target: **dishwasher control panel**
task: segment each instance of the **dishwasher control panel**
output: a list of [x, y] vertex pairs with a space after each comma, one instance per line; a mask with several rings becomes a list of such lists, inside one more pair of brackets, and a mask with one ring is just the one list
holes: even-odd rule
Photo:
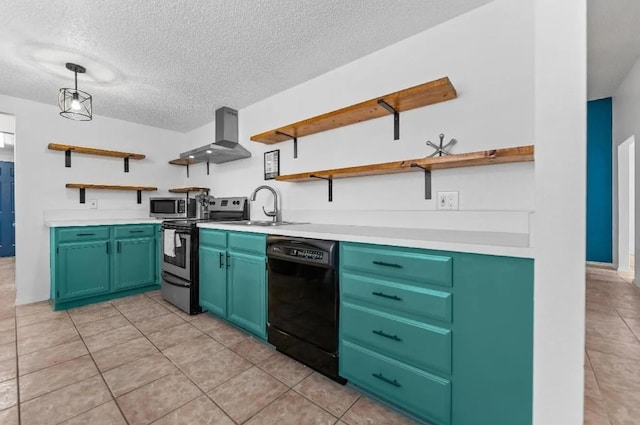
[[[337, 243], [333, 242], [296, 238], [275, 237], [269, 236], [267, 246], [267, 257], [280, 259], [287, 261], [314, 264], [326, 266], [333, 266], [336, 262], [335, 256], [337, 249]], [[328, 245], [326, 250], [324, 245]]]

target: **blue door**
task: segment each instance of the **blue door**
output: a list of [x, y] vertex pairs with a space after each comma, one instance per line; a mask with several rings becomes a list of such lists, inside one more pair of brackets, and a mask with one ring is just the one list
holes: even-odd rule
[[14, 162], [8, 162], [0, 161], [0, 257], [7, 257], [15, 255], [15, 224], [14, 191]]

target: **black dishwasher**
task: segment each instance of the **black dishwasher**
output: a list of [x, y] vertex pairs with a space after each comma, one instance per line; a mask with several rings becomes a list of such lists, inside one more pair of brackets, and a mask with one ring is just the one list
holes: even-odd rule
[[347, 381], [338, 376], [338, 320], [339, 292], [337, 268], [338, 242], [311, 239], [275, 236], [268, 236], [267, 241], [268, 275], [268, 341], [280, 351], [336, 381], [343, 383]]

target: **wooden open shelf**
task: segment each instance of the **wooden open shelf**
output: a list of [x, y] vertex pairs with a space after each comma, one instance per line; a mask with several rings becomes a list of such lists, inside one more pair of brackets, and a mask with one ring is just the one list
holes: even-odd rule
[[533, 161], [534, 149], [533, 145], [457, 154], [447, 156], [422, 158], [391, 162], [335, 169], [317, 171], [286, 175], [277, 176], [276, 180], [280, 181], [295, 182], [315, 181], [319, 178], [329, 178], [333, 179], [410, 172], [420, 171], [423, 169], [430, 170], [476, 166], [496, 164]]
[[48, 149], [52, 150], [63, 151], [70, 151], [78, 153], [90, 154], [94, 155], [114, 157], [123, 158], [127, 158], [139, 160], [146, 158], [144, 154], [133, 153], [108, 150], [86, 147], [69, 145], [53, 143], [48, 144]]
[[182, 193], [197, 192], [204, 191], [208, 193], [210, 190], [209, 188], [201, 187], [186, 187], [182, 188], [175, 188], [169, 189], [169, 192], [174, 193]]
[[291, 182], [303, 182], [321, 179], [328, 181], [328, 200], [332, 203], [333, 193], [333, 179], [342, 178], [389, 174], [419, 171], [424, 172], [425, 182], [425, 199], [431, 199], [431, 170], [453, 168], [488, 165], [517, 162], [526, 162], [534, 160], [534, 145], [489, 150], [438, 157], [431, 157], [351, 167], [278, 176], [275, 180]]
[[124, 172], [129, 172], [129, 160], [131, 159], [140, 160], [145, 158], [146, 156], [142, 154], [126, 152], [108, 150], [86, 147], [53, 143], [49, 143], [48, 148], [49, 150], [65, 151], [65, 167], [70, 168], [71, 166], [71, 152], [81, 153], [100, 156], [104, 156], [122, 158], [124, 159]]
[[388, 115], [392, 113], [379, 102], [381, 100], [394, 109], [396, 113], [456, 98], [457, 94], [448, 77], [439, 79], [369, 100], [324, 114], [252, 136], [251, 141], [267, 144], [273, 144], [300, 137], [345, 126]]
[[66, 186], [68, 188], [74, 188], [80, 190], [80, 203], [85, 203], [85, 189], [112, 190], [133, 191], [137, 191], [137, 203], [140, 204], [141, 202], [141, 191], [158, 191], [157, 187], [139, 186], [108, 185], [95, 184], [79, 183], [67, 183]]
[[191, 165], [196, 163], [196, 161], [192, 159], [185, 159], [179, 158], [177, 159], [176, 159], [169, 161], [169, 164], [175, 165], [186, 166]]

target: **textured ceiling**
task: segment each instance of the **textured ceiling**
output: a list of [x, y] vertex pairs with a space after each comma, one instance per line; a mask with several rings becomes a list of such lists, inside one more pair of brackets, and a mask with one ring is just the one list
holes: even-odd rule
[[93, 94], [94, 113], [179, 131], [188, 131], [213, 120], [215, 110], [222, 105], [239, 109], [317, 76], [489, 2], [491, 0], [256, 0], [252, 1], [230, 0], [155, 1], [97, 0], [70, 1], [0, 0], [0, 93], [57, 105], [57, 92], [60, 87], [73, 87], [73, 74], [64, 67], [64, 62], [74, 62], [87, 67], [87, 74], [79, 76], [79, 88]]
[[596, 99], [613, 96], [619, 86], [640, 56], [640, 5], [640, 1], [634, 0], [588, 0], [588, 99]]

